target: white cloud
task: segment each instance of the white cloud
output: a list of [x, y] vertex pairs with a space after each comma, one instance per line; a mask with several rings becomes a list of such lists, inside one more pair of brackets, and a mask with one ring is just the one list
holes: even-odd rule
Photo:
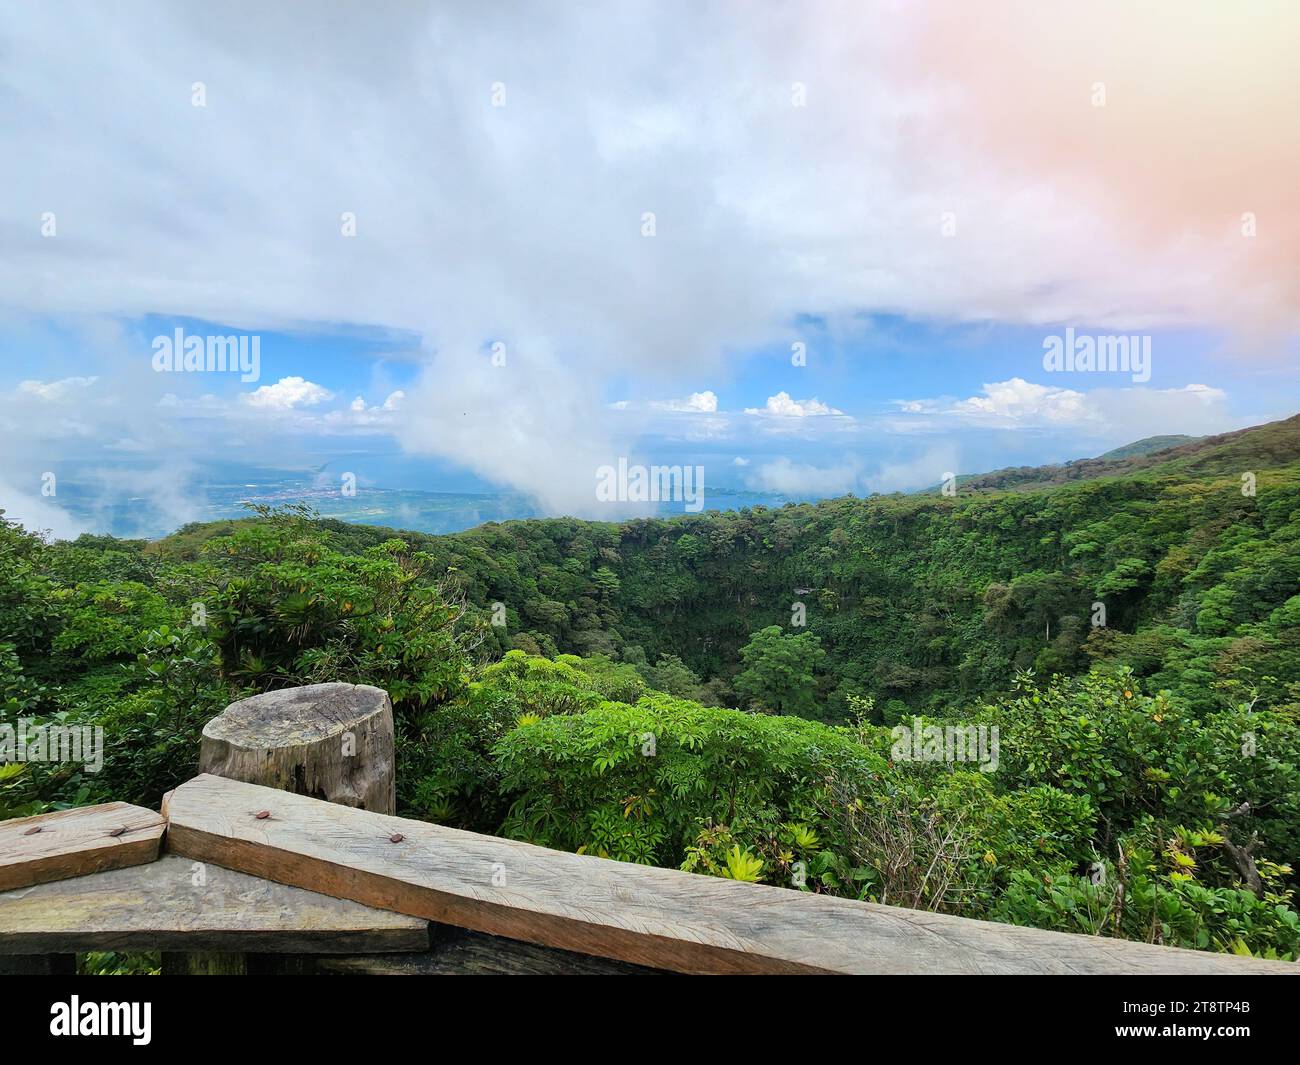
[[798, 417], [839, 416], [845, 413], [815, 399], [796, 400], [783, 390], [768, 398], [764, 408], [745, 408], [745, 413], [749, 415], [780, 417]]
[[651, 406], [656, 409], [674, 412], [693, 413], [715, 413], [718, 409], [718, 400], [716, 394], [710, 390], [692, 393], [687, 398], [678, 400], [656, 401], [652, 402]]
[[[363, 20], [345, 3], [313, 4], [309, 42], [301, 15], [277, 5], [243, 6], [237, 20], [218, 7], [143, 1], [123, 6], [22, 5], [0, 24], [4, 69], [0, 156], [13, 161], [0, 202], [0, 306], [48, 316], [188, 316], [251, 330], [336, 322], [415, 332], [424, 344], [424, 369], [404, 408], [312, 414], [326, 396], [265, 385], [234, 413], [286, 412], [343, 433], [380, 425], [384, 410], [409, 448], [458, 460], [545, 499], [580, 501], [585, 464], [628, 451], [636, 419], [614, 427], [598, 416], [611, 383], [648, 376], [709, 381], [730, 353], [793, 340], [798, 315], [844, 323], [872, 310], [919, 318], [1137, 326], [1298, 322], [1296, 167], [1269, 123], [1297, 108], [1295, 15], [1278, 12], [1265, 35], [1227, 4], [1187, 21], [1179, 4], [1018, 5], [967, 17], [955, 5], [823, 4], [745, 8], [684, 3], [607, 8], [379, 4]], [[136, 374], [148, 352], [112, 350], [122, 413], [87, 403], [75, 422], [23, 416], [29, 432], [125, 439], [161, 392]], [[1051, 395], [983, 394], [929, 416], [985, 424], [1065, 424], [1096, 409], [1059, 386]], [[1203, 425], [1224, 407], [1214, 396], [1128, 391], [1114, 405], [1138, 426], [1146, 403], [1163, 417], [1195, 408]], [[824, 402], [771, 397], [761, 432], [788, 434], [838, 413]], [[486, 379], [475, 361], [488, 338], [506, 342], [510, 359]], [[195, 438], [167, 422], [146, 428], [160, 455]], [[1104, 78], [1112, 94], [1107, 109], [1090, 106], [1087, 86]], [[808, 107], [790, 105], [794, 80], [808, 84]], [[208, 106], [191, 107], [190, 85], [202, 78]], [[1258, 214], [1258, 235], [1242, 237], [1240, 214]], [[40, 235], [45, 211], [57, 215], [58, 237]], [[357, 237], [340, 234], [341, 212], [355, 214]], [[644, 211], [656, 213], [656, 237], [640, 236]], [[492, 107], [492, 81], [506, 84], [506, 107]], [[1180, 48], [1157, 48], [1173, 25]], [[195, 409], [177, 382], [178, 412]]]
[[711, 389], [699, 392], [694, 392], [686, 397], [663, 400], [652, 400], [643, 403], [627, 399], [615, 401], [608, 405], [609, 409], [619, 411], [653, 411], [671, 413], [718, 414], [718, 397]]
[[1180, 389], [1170, 389], [1161, 391], [1161, 395], [1176, 395], [1180, 393], [1184, 393], [1197, 399], [1206, 405], [1221, 403], [1227, 399], [1227, 393], [1223, 390], [1203, 384], [1191, 383]]
[[[1014, 5], [982, 17], [935, 5], [815, 3], [758, 10], [684, 3], [589, 10], [390, 5], [360, 21], [345, 3], [314, 4], [309, 47], [301, 17], [266, 5], [231, 19], [222, 10], [144, 0], [121, 10], [28, 4], [0, 27], [6, 113], [0, 155], [17, 160], [0, 213], [7, 236], [0, 299], [36, 311], [189, 314], [218, 322], [365, 322], [415, 330], [442, 344], [511, 335], [564, 341], [580, 361], [690, 367], [746, 342], [785, 339], [792, 315], [879, 311], [970, 320], [1203, 323], [1297, 316], [1295, 159], [1278, 151], [1269, 116], [1296, 110], [1300, 87], [1292, 72], [1298, 18], [1276, 11], [1265, 37], [1228, 5], [1188, 24], [1179, 4]], [[1176, 25], [1181, 46], [1153, 71], [1149, 55]], [[1204, 167], [1205, 144], [1221, 144], [1232, 166]], [[1112, 93], [1107, 109], [1092, 107], [1088, 88], [1100, 78]], [[191, 107], [189, 86], [202, 74], [208, 106]], [[41, 238], [41, 211], [57, 214], [58, 238]], [[1234, 90], [1204, 97], [1207, 69]], [[1242, 238], [1240, 213], [1258, 215], [1257, 236]], [[808, 85], [807, 107], [792, 107], [790, 83]], [[656, 238], [640, 237], [642, 212], [656, 213]], [[133, 149], [136, 128], [151, 130], [148, 157]], [[357, 237], [340, 235], [341, 212], [356, 215]], [[506, 84], [506, 107], [492, 107], [492, 80]]]
[[126, 437], [103, 445], [106, 450], [121, 453], [146, 455], [152, 453], [152, 446], [144, 441], [130, 437]]
[[333, 394], [323, 387], [298, 376], [283, 377], [275, 384], [261, 386], [254, 391], [243, 396], [243, 400], [247, 405], [257, 408], [276, 410], [289, 410], [299, 407], [314, 406], [333, 398]]
[[548, 350], [512, 345], [509, 367], [496, 367], [484, 360], [438, 351], [409, 393], [411, 414], [400, 417], [393, 427], [397, 438], [410, 453], [447, 456], [491, 481], [511, 485], [535, 498], [551, 512], [581, 516], [605, 516], [595, 496], [597, 468], [628, 454], [626, 444], [616, 443], [605, 422], [591, 414], [602, 406], [593, 380], [571, 380], [562, 371], [560, 362]]
[[869, 491], [882, 493], [914, 491], [940, 482], [946, 472], [964, 468], [960, 459], [960, 450], [951, 440], [928, 448], [914, 457], [893, 459], [885, 462], [863, 478], [864, 485]]
[[961, 468], [959, 447], [950, 440], [929, 446], [906, 457], [879, 459], [869, 462], [856, 455], [846, 455], [835, 462], [820, 464], [796, 461], [784, 456], [762, 464], [746, 475], [746, 482], [751, 488], [797, 497], [829, 497], [851, 493], [861, 495], [916, 490], [937, 483], [945, 471]]
[[363, 396], [356, 396], [346, 410], [331, 410], [322, 416], [310, 415], [301, 415], [300, 428], [309, 431], [316, 431], [328, 434], [391, 432], [396, 431], [398, 414], [402, 409], [406, 396], [404, 391], [396, 390], [389, 393], [382, 404], [368, 407]]
[[845, 494], [861, 487], [862, 470], [859, 463], [852, 461], [826, 467], [794, 462], [785, 456], [758, 466], [748, 478], [750, 486], [759, 490], [803, 497], [826, 497]]
[[77, 376], [49, 382], [44, 382], [37, 380], [26, 380], [20, 383], [19, 392], [47, 401], [58, 401], [85, 390], [99, 381], [97, 376]]
[[952, 411], [958, 415], [1005, 420], [1030, 420], [1038, 422], [1052, 422], [1075, 423], [1097, 417], [1095, 410], [1090, 409], [1085, 394], [1066, 388], [1054, 387], [1031, 383], [1019, 378], [1013, 378], [1007, 381], [983, 385], [983, 395], [971, 397], [954, 404]]
[[87, 529], [64, 510], [45, 499], [20, 490], [14, 485], [0, 478], [0, 507], [6, 520], [19, 523], [29, 531], [48, 531], [54, 538], [71, 539]]
[[1229, 412], [1228, 394], [1223, 390], [1202, 384], [1190, 384], [1181, 388], [1146, 390], [1134, 388], [1088, 394], [1101, 415], [1109, 437], [1122, 444], [1144, 436], [1174, 434], [1206, 435], [1244, 427], [1243, 422]]
[[[1084, 428], [1101, 434], [1117, 432], [1122, 436], [1140, 429], [1141, 435], [1174, 432], [1195, 434], [1221, 431], [1230, 425], [1226, 410], [1227, 392], [1204, 384], [1190, 384], [1181, 388], [1155, 389], [1145, 387], [1099, 388], [1084, 392], [1064, 387], [1037, 384], [1018, 378], [983, 385], [981, 394], [963, 399], [941, 398], [895, 401], [903, 415], [920, 416], [928, 425], [998, 428]], [[1158, 422], [1160, 430], [1150, 428]]]

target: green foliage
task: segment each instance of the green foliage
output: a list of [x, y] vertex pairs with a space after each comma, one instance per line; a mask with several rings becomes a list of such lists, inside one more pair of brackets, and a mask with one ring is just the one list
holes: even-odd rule
[[911, 766], [896, 766], [877, 779], [837, 778], [823, 803], [823, 812], [837, 827], [836, 837], [845, 841], [841, 852], [824, 854], [817, 866], [820, 877], [838, 892], [874, 901], [985, 917], [1014, 870], [1044, 872], [1071, 868], [1086, 855], [1096, 821], [1089, 800], [1044, 785], [1004, 792], [982, 773], [940, 771], [937, 775], [917, 774]]
[[[1280, 712], [1241, 706], [1196, 716], [1166, 692], [1143, 696], [1129, 670], [1110, 675], [1095, 674], [1036, 688], [1023, 676], [1016, 695], [984, 710], [981, 719], [1000, 724], [1001, 758], [1008, 776], [1023, 785], [1048, 784], [1068, 792], [1086, 795], [1102, 819], [1105, 841], [1148, 814], [1173, 825], [1219, 825], [1231, 820], [1233, 832], [1245, 840], [1257, 834], [1279, 861], [1294, 862], [1300, 855], [1300, 733], [1293, 720]], [[1246, 812], [1234, 813], [1245, 802]]]
[[[400, 535], [465, 602], [469, 613], [486, 619], [493, 603], [504, 605], [506, 623], [486, 635], [497, 655], [516, 648], [529, 654], [601, 656], [636, 667], [651, 688], [718, 705], [792, 699], [782, 710], [838, 722], [849, 719], [848, 695], [872, 696], [882, 708], [901, 703], [910, 711], [943, 712], [1006, 691], [1016, 669], [1076, 675], [1096, 664], [1131, 667], [1151, 691], [1166, 689], [1198, 712], [1256, 700], [1258, 706], [1282, 707], [1300, 678], [1300, 628], [1285, 607], [1300, 584], [1300, 418], [1243, 432], [1034, 471], [1009, 471], [963, 480], [958, 495], [882, 496], [609, 524], [563, 519], [488, 524], [454, 536]], [[781, 680], [779, 662], [734, 686], [747, 669], [740, 651], [766, 629], [787, 623], [794, 588], [807, 607], [807, 632], [826, 657], [794, 658], [791, 673], [816, 675], [812, 706]], [[196, 558], [209, 538], [229, 539], [251, 523], [188, 527], [145, 553], [149, 559]], [[399, 534], [324, 520], [314, 527], [339, 553], [361, 555]], [[1241, 471], [1257, 475], [1257, 495], [1241, 495]], [[688, 672], [657, 673], [670, 655]], [[1093, 627], [1095, 602], [1105, 605], [1106, 625]]]
[[[163, 792], [195, 772], [201, 727], [235, 697], [270, 688], [319, 680], [345, 680], [383, 686], [394, 698], [399, 730], [415, 736], [415, 746], [401, 745], [407, 764], [421, 737], [457, 734], [450, 721], [429, 729], [427, 713], [462, 693], [482, 626], [444, 593], [427, 556], [394, 539], [355, 554], [334, 549], [326, 529], [301, 508], [261, 509], [256, 522], [229, 524], [229, 535], [205, 541], [182, 563], [139, 542], [83, 537], [71, 544], [50, 544], [0, 520], [0, 727], [87, 726], [104, 729], [106, 756], [100, 773], [76, 763], [27, 762], [0, 781], [0, 801], [8, 816], [109, 798], [156, 805]], [[443, 770], [453, 776], [483, 768], [471, 759]], [[485, 751], [497, 737], [490, 734], [479, 745]]]
[[[649, 688], [682, 698], [705, 702], [708, 697], [698, 675], [675, 654], [662, 654], [654, 665], [642, 665], [639, 670]], [[1298, 613], [1300, 613], [1300, 597], [1297, 597], [1298, 603]]]
[[[1290, 854], [1295, 853], [1297, 729], [1284, 715], [1243, 706], [1200, 720], [1166, 694], [1145, 695], [1127, 670], [1038, 685], [1023, 675], [1015, 693], [981, 707], [972, 720], [1000, 730], [1000, 766], [989, 774], [940, 763], [887, 763], [891, 734], [865, 721], [853, 730], [792, 718], [709, 708], [652, 692], [632, 704], [592, 700], [589, 678], [572, 662], [549, 663], [514, 655], [476, 682], [478, 698], [494, 688], [518, 707], [519, 678], [548, 677], [550, 705], [505, 732], [492, 753], [507, 808], [500, 830], [517, 838], [623, 860], [679, 866], [692, 871], [1008, 921], [1280, 957], [1294, 955]], [[1130, 890], [1130, 910], [1117, 919], [1085, 872], [1121, 846]], [[1256, 840], [1255, 863], [1267, 886], [1262, 898], [1245, 889], [1227, 849], [1232, 841]], [[560, 702], [554, 686], [575, 685], [570, 702]], [[858, 707], [865, 720], [874, 712], [867, 700]]]
[[90, 952], [80, 956], [78, 960], [78, 975], [157, 975], [161, 973], [161, 956], [159, 952], [146, 953]]
[[818, 675], [825, 663], [826, 656], [817, 637], [811, 633], [784, 634], [779, 626], [771, 626], [758, 631], [739, 652], [744, 667], [733, 682], [735, 690], [757, 708], [784, 714], [812, 717], [819, 716]]
[[738, 844], [732, 846], [731, 850], [726, 853], [725, 868], [722, 873], [724, 877], [738, 881], [755, 882], [760, 882], [763, 868], [763, 861], [747, 851], [742, 851]]
[[849, 733], [802, 720], [707, 707], [653, 692], [632, 705], [607, 701], [583, 712], [546, 717], [508, 732], [497, 746], [496, 757], [511, 806], [503, 827], [507, 834], [546, 845], [591, 852], [625, 860], [681, 865], [707, 829], [726, 824], [733, 840], [755, 850], [779, 851], [780, 826], [785, 822], [809, 823], [818, 782], [831, 771], [867, 772], [884, 761], [861, 746]]
[[105, 765], [95, 782], [97, 791], [108, 796], [135, 796], [135, 800], [156, 807], [164, 793], [197, 772], [199, 736], [206, 722], [221, 712], [229, 700], [229, 690], [219, 676], [217, 649], [199, 632], [191, 628], [173, 629], [165, 626], [145, 633], [134, 673], [143, 677], [139, 684], [96, 716], [96, 723], [103, 727], [108, 741]]
[[[261, 509], [249, 520], [188, 527], [156, 545], [95, 536], [53, 545], [0, 519], [0, 722], [103, 727], [109, 744], [102, 773], [74, 764], [0, 764], [0, 818], [111, 798], [150, 803], [193, 771], [201, 726], [234, 697], [291, 684], [337, 679], [384, 686], [397, 707], [399, 804], [404, 814], [610, 858], [1022, 924], [1269, 957], [1295, 958], [1300, 948], [1295, 879], [1300, 843], [1300, 418], [1236, 435], [1147, 447], [1068, 466], [963, 479], [958, 496], [879, 497], [609, 524], [564, 519], [487, 525], [451, 538], [319, 521], [303, 508]], [[891, 727], [917, 716], [929, 724], [997, 729], [997, 766], [896, 759]], [[808, 611], [806, 630], [785, 632], [793, 589]], [[106, 956], [92, 963], [104, 972], [138, 963]], [[1256, 474], [1257, 495], [1241, 495], [1240, 471]]]
[[439, 704], [460, 691], [468, 664], [466, 631], [476, 626], [463, 623], [463, 611], [433, 578], [432, 558], [393, 538], [356, 555], [332, 550], [306, 515], [290, 509], [269, 514], [265, 523], [239, 528], [233, 535], [208, 542], [203, 552], [215, 566], [208, 590], [208, 617], [226, 676], [259, 690], [329, 680], [376, 684], [389, 692], [397, 711]]
[[1300, 913], [1279, 897], [1261, 899], [1241, 888], [1208, 887], [1187, 879], [1155, 875], [1142, 860], [1150, 856], [1138, 852], [1128, 860], [1131, 871], [1122, 878], [1113, 864], [1103, 864], [1104, 876], [1041, 878], [1023, 870], [1016, 871], [993, 916], [996, 920], [1067, 932], [1110, 936], [1192, 949], [1209, 949], [1292, 961], [1300, 959]]

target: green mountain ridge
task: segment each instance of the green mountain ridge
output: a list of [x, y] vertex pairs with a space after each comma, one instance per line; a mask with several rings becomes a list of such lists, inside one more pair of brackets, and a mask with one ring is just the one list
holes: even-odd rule
[[1186, 435], [1166, 435], [1148, 437], [1106, 452], [1096, 458], [1112, 461], [1151, 453], [1194, 442], [1202, 438]]
[[[430, 555], [476, 612], [500, 603], [507, 623], [491, 630], [499, 652], [600, 654], [653, 665], [666, 655], [681, 660], [716, 701], [735, 703], [741, 649], [756, 631], [772, 626], [813, 634], [828, 657], [816, 694], [822, 716], [842, 719], [851, 694], [868, 695], [897, 713], [949, 706], [1009, 687], [1018, 669], [1077, 674], [1096, 662], [1129, 663], [1160, 686], [1185, 690], [1198, 705], [1261, 687], [1277, 703], [1300, 676], [1286, 649], [1294, 638], [1289, 617], [1272, 620], [1300, 587], [1300, 417], [1122, 458], [989, 474], [960, 483], [957, 496], [880, 496], [611, 523], [562, 518], [490, 523], [460, 534], [432, 536], [333, 522], [324, 523], [335, 543], [356, 553], [395, 537]], [[204, 541], [240, 527], [230, 522], [188, 528], [145, 549], [169, 558], [194, 558]], [[1243, 495], [1243, 473], [1255, 475], [1257, 496]], [[1107, 624], [1093, 627], [1095, 603], [1105, 606]], [[807, 618], [801, 631], [791, 625], [799, 602]]]
[[[1096, 457], [1034, 467], [1009, 467], [981, 474], [957, 475], [957, 486], [974, 490], [1044, 487], [1164, 468], [1191, 473], [1220, 473], [1233, 466], [1250, 465], [1271, 468], [1300, 460], [1300, 414], [1285, 420], [1208, 437], [1174, 435], [1144, 438]], [[213, 536], [225, 535], [254, 518], [233, 518], [207, 522], [193, 522], [151, 543], [151, 550], [168, 557], [193, 558], [199, 547]], [[372, 540], [374, 536], [395, 534], [421, 544], [444, 536], [464, 536], [477, 530], [448, 534], [431, 534], [332, 519], [322, 519], [341, 533], [348, 528], [371, 531], [363, 539]], [[478, 528], [513, 525], [520, 522], [587, 521], [591, 524], [608, 524], [592, 520], [563, 517], [511, 519], [503, 522], [488, 522]], [[940, 492], [939, 484], [910, 494], [921, 495]], [[805, 503], [785, 503], [784, 507], [818, 505]], [[749, 509], [760, 511], [768, 508], [757, 506]]]
[[[1094, 458], [1077, 459], [1066, 463], [1036, 467], [1018, 467], [958, 478], [958, 485], [973, 490], [994, 490], [1031, 487], [1046, 487], [1106, 477], [1134, 475], [1144, 471], [1184, 472], [1192, 475], [1226, 473], [1235, 468], [1244, 473], [1253, 466], [1269, 467], [1293, 461], [1300, 452], [1300, 414], [1281, 421], [1206, 437], [1149, 437]], [[1177, 441], [1165, 446], [1165, 441]]]

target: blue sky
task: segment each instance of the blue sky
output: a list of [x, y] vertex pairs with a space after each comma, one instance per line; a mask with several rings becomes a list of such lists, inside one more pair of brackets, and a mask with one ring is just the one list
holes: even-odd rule
[[[913, 489], [933, 483], [951, 465], [963, 472], [1081, 457], [1154, 433], [1217, 431], [1289, 415], [1287, 370], [1246, 374], [1224, 357], [1224, 336], [1206, 329], [1167, 330], [1153, 335], [1150, 379], [1137, 383], [1121, 374], [1049, 373], [1042, 365], [1044, 338], [1061, 329], [993, 323], [938, 323], [879, 314], [832, 326], [817, 316], [801, 315], [789, 326], [797, 340], [733, 351], [709, 369], [613, 374], [594, 401], [591, 418], [605, 422], [648, 462], [703, 464], [713, 485], [767, 489], [798, 496]], [[259, 331], [260, 377], [252, 383], [230, 374], [172, 374], [156, 379], [152, 417], [200, 426], [192, 447], [177, 442], [171, 454], [214, 471], [255, 463], [299, 471], [360, 464], [368, 486], [461, 492], [524, 488], [476, 473], [471, 466], [404, 447], [397, 422], [421, 417], [401, 401], [420, 387], [427, 356], [417, 333], [324, 323], [308, 331]], [[0, 333], [6, 391], [30, 390], [34, 382], [75, 382], [61, 399], [89, 407], [124, 358], [147, 362], [155, 336], [238, 334], [230, 324], [149, 314], [114, 322], [116, 354], [107, 358], [87, 357], [84, 332], [53, 319]], [[295, 380], [304, 391], [266, 407], [256, 455], [209, 449], [205, 442], [253, 399]], [[101, 444], [116, 445], [119, 461], [145, 453], [93, 435], [70, 439], [66, 452], [44, 451], [38, 466], [56, 456], [83, 462]], [[988, 410], [967, 410], [994, 386], [1019, 381], [1024, 388]], [[1077, 397], [1086, 409], [1057, 418], [1050, 400], [1058, 395]], [[1139, 404], [1143, 419], [1106, 417], [1102, 412], [1124, 403]], [[490, 364], [491, 341], [470, 357]]]
[[[67, 535], [95, 526], [77, 492], [108, 509], [146, 504], [173, 525], [203, 515], [204, 489], [254, 467], [294, 471], [324, 484], [344, 470], [370, 488], [517, 493], [539, 512], [617, 518], [638, 509], [595, 499], [594, 471], [613, 462], [703, 465], [707, 484], [801, 498], [917, 489], [956, 473], [1088, 456], [1151, 434], [1218, 432], [1295, 414], [1300, 328], [1300, 225], [1293, 207], [1300, 167], [1275, 118], [1300, 108], [1298, 17], [1270, 6], [1266, 34], [1208, 9], [1190, 26], [1176, 3], [1063, 10], [1012, 3], [973, 22], [947, 5], [816, 4], [739, 12], [728, 5], [628, 2], [597, 12], [502, 5], [481, 11], [382, 6], [360, 23], [345, 5], [317, 4], [309, 36], [292, 13], [249, 5], [237, 20], [149, 1], [111, 12], [54, 3], [21, 9], [2, 26], [0, 197], [0, 504], [11, 517]], [[179, 328], [192, 335], [257, 337], [259, 377], [154, 372], [152, 341]], [[1150, 344], [1152, 373], [1051, 373], [1043, 365], [1044, 340], [1069, 329], [1084, 337], [1132, 336]], [[1179, 49], [1151, 52], [1177, 22]]]

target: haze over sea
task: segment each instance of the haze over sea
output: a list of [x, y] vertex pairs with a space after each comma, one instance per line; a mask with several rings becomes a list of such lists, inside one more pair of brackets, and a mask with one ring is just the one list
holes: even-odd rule
[[[526, 496], [485, 485], [454, 485], [464, 490], [426, 490], [388, 487], [393, 482], [371, 483], [359, 479], [354, 497], [342, 494], [340, 473], [333, 470], [289, 471], [263, 467], [232, 467], [196, 472], [188, 482], [187, 497], [181, 501], [152, 492], [106, 491], [102, 481], [70, 478], [59, 482], [59, 502], [84, 530], [126, 538], [158, 539], [190, 521], [209, 521], [248, 516], [248, 504], [278, 505], [303, 502], [322, 516], [353, 522], [437, 534], [457, 532], [488, 522], [549, 516]], [[781, 506], [792, 497], [734, 487], [707, 488], [704, 510], [732, 510], [754, 505]], [[665, 516], [684, 512], [682, 502], [643, 505], [639, 514]], [[129, 471], [122, 470], [116, 483], [129, 482]]]

